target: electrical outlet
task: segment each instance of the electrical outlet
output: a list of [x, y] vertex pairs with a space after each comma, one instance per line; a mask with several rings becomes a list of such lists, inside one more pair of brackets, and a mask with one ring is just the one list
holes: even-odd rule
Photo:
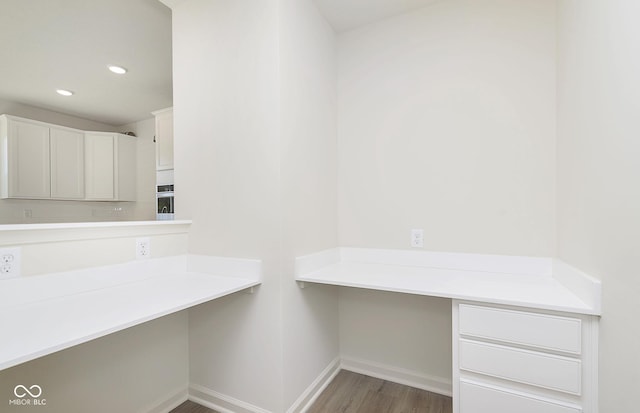
[[0, 248], [0, 279], [5, 279], [19, 277], [21, 274], [21, 251], [19, 247], [14, 247], [10, 248]]
[[150, 240], [147, 236], [143, 238], [136, 238], [136, 259], [148, 259], [151, 255], [151, 251]]
[[411, 232], [411, 239], [410, 241], [411, 247], [416, 248], [423, 248], [424, 246], [424, 230], [422, 229], [412, 229]]

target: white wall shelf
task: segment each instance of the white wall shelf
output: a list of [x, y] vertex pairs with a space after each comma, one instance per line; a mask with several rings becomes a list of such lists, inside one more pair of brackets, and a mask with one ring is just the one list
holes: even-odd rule
[[338, 248], [296, 258], [296, 280], [300, 283], [313, 283], [362, 288], [507, 305], [592, 315], [600, 315], [601, 309], [600, 302], [601, 286], [599, 281], [555, 259], [547, 258], [409, 251], [350, 248]]
[[0, 343], [0, 370], [79, 344], [224, 296], [243, 290], [250, 289], [260, 284], [261, 264], [259, 260], [253, 260], [187, 255], [131, 262], [124, 264], [60, 273], [18, 278], [0, 281], [0, 329], [4, 332], [4, 339]]
[[0, 245], [7, 246], [12, 246], [30, 244], [40, 244], [46, 242], [75, 241], [93, 239], [99, 239], [154, 235], [188, 233], [191, 224], [191, 220], [175, 220], [173, 221], [119, 221], [97, 222], [62, 223], [20, 224], [0, 225]]
[[26, 231], [59, 230], [90, 229], [95, 228], [102, 229], [106, 228], [121, 227], [129, 228], [138, 227], [160, 227], [183, 226], [192, 224], [190, 220], [175, 220], [171, 221], [118, 221], [96, 222], [55, 223], [27, 224], [16, 224], [0, 225], [0, 233], [5, 232]]

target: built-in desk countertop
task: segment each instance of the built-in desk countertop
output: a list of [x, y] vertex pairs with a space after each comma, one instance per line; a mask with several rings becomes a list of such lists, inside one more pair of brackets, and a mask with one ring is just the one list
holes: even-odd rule
[[527, 257], [393, 250], [350, 248], [337, 248], [296, 258], [296, 280], [301, 283], [314, 283], [379, 290], [498, 304], [593, 315], [599, 315], [601, 289], [599, 281], [556, 259], [539, 257]]
[[3, 338], [0, 342], [0, 370], [154, 319], [224, 296], [260, 285], [261, 261], [191, 255], [143, 260], [117, 265], [85, 269], [61, 273], [22, 277], [0, 281], [0, 328]]

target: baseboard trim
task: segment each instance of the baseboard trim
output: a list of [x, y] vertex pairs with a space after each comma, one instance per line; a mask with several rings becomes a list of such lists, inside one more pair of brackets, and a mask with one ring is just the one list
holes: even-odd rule
[[170, 393], [170, 397], [164, 397], [151, 404], [147, 407], [140, 411], [146, 413], [168, 413], [170, 412], [181, 404], [188, 400], [188, 386], [184, 385]]
[[338, 373], [341, 365], [340, 358], [338, 357], [331, 362], [319, 375], [313, 382], [298, 398], [287, 411], [287, 413], [303, 413], [307, 411]]
[[[341, 357], [333, 360], [305, 390], [285, 413], [305, 413], [313, 404], [340, 371], [345, 370], [425, 390], [452, 398], [452, 385], [451, 380], [440, 377], [427, 375], [411, 370], [394, 367], [371, 361], [346, 357]], [[271, 413], [270, 411], [223, 394], [197, 384], [190, 384], [187, 396], [172, 407], [173, 408], [187, 399], [223, 413]], [[149, 410], [149, 413], [166, 413], [172, 409], [164, 410]], [[179, 400], [176, 396], [171, 399]]]
[[341, 369], [405, 385], [425, 390], [446, 396], [452, 397], [452, 383], [450, 379], [446, 379], [441, 377], [426, 375], [419, 372], [399, 368], [365, 360], [343, 357], [341, 359]]
[[212, 390], [200, 385], [194, 384], [189, 385], [189, 394], [188, 399], [196, 403], [223, 413], [272, 413], [269, 411], [259, 407]]

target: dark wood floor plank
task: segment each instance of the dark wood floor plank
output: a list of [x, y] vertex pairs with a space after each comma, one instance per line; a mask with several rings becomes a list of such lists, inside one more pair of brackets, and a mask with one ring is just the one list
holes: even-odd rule
[[200, 405], [195, 403], [191, 401], [186, 401], [176, 408], [169, 413], [218, 413], [218, 412]]
[[427, 391], [342, 370], [334, 379], [311, 407], [307, 413], [452, 413], [452, 402], [451, 398]]
[[396, 398], [390, 394], [380, 391], [381, 390], [375, 391], [370, 390], [365, 393], [365, 397], [354, 412], [355, 413], [360, 413], [387, 412], [391, 411], [396, 401]]

